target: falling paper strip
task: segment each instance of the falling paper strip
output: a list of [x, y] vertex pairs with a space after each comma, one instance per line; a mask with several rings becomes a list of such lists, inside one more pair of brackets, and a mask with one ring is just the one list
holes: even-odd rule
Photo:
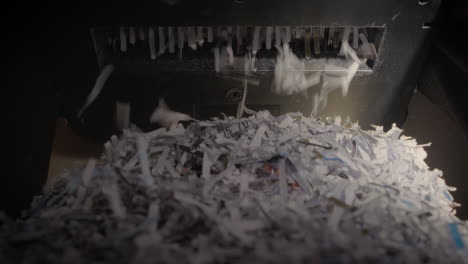
[[104, 87], [105, 84], [110, 76], [114, 70], [114, 65], [110, 64], [105, 66], [102, 70], [95, 83], [93, 88], [86, 99], [83, 105], [76, 116], [81, 117], [84, 112], [89, 106], [98, 96], [101, 92]]
[[367, 59], [375, 60], [377, 57], [377, 53], [375, 47], [376, 46], [372, 43], [369, 43], [366, 36], [362, 33], [358, 35], [361, 40], [362, 44], [359, 48], [358, 51], [360, 53], [361, 57], [363, 57]]
[[242, 98], [238, 105], [237, 111], [236, 118], [239, 119], [241, 118], [244, 112], [244, 107], [247, 94], [248, 89], [247, 88], [247, 81], [245, 80], [242, 94]]
[[330, 26], [328, 36], [327, 45], [330, 46], [333, 44], [334, 33], [334, 29], [335, 28], [331, 27]]
[[343, 54], [347, 59], [351, 59], [355, 62], [359, 62], [360, 64], [361, 60], [358, 57], [354, 49], [353, 50], [347, 42], [344, 42], [341, 47], [343, 52]]
[[[229, 65], [233, 65], [234, 63], [235, 57], [234, 59], [234, 54], [232, 46], [232, 28], [229, 29], [222, 32], [222, 38], [226, 40], [227, 45], [226, 46], [226, 52], [228, 57], [228, 61]], [[228, 32], [231, 31], [231, 33]]]
[[234, 58], [234, 53], [232, 47], [232, 45], [229, 41], [229, 43], [226, 47], [226, 52], [228, 56], [228, 61], [230, 65], [233, 65], [234, 64], [235, 56]]
[[254, 29], [252, 44], [252, 53], [255, 55], [260, 48], [260, 27], [258, 26], [257, 25]]
[[279, 51], [274, 73], [273, 92], [277, 94], [290, 95], [305, 91], [311, 87], [320, 83], [320, 73], [307, 73], [305, 70], [305, 62], [297, 57], [291, 50], [288, 44], [285, 44]]
[[154, 111], [153, 112], [150, 118], [150, 122], [159, 124], [161, 126], [169, 130], [174, 128], [176, 127], [178, 122], [180, 121], [184, 121], [191, 120], [191, 117], [185, 114], [177, 112], [172, 111], [167, 105], [164, 100], [164, 99], [161, 98], [158, 103], [158, 105]]
[[286, 26], [285, 29], [284, 42], [282, 43], [290, 43], [291, 39], [291, 28], [290, 26]]
[[[348, 42], [349, 40], [350, 31], [350, 27], [345, 27], [344, 30], [342, 38], [342, 46], [343, 48], [343, 43]], [[341, 47], [339, 54], [340, 56], [344, 56], [345, 53], [344, 52], [342, 48]]]

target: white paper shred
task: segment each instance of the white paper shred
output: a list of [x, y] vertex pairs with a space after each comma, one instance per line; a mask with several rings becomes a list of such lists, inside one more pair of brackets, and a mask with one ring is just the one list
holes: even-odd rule
[[206, 179], [210, 178], [210, 172], [212, 164], [212, 163], [208, 155], [209, 154], [205, 152], [203, 157], [202, 170], [202, 177]]
[[265, 124], [262, 124], [258, 129], [250, 145], [251, 148], [256, 148], [260, 146], [262, 142], [262, 139], [264, 135], [268, 128]]
[[[349, 39], [349, 37], [351, 29], [350, 27], [345, 27], [343, 32], [342, 39], [342, 47], [343, 47], [343, 42], [344, 43], [348, 43]], [[344, 56], [345, 52], [344, 53], [343, 48], [342, 48], [341, 47], [339, 54], [340, 56]]]
[[362, 43], [357, 51], [360, 55], [362, 57], [375, 60], [377, 58], [377, 54], [375, 46], [373, 43], [368, 42], [367, 38], [363, 33], [359, 34], [359, 39], [360, 39]]
[[102, 70], [95, 83], [93, 88], [87, 97], [83, 105], [80, 109], [77, 115], [79, 117], [81, 117], [84, 112], [89, 106], [99, 95], [104, 87], [105, 84], [115, 68], [113, 64], [110, 64], [105, 66]]
[[243, 110], [246, 114], [251, 115], [256, 115], [257, 113], [257, 112], [250, 109], [245, 105], [244, 104]]
[[231, 38], [229, 38], [228, 43], [226, 47], [226, 53], [227, 51], [229, 65], [233, 65], [235, 60], [234, 53], [232, 47], [232, 43]]
[[165, 99], [160, 99], [158, 103], [158, 105], [152, 114], [150, 118], [150, 122], [154, 123], [158, 123], [161, 126], [167, 129], [172, 129], [176, 127], [178, 122], [183, 121], [190, 120], [192, 119], [189, 115], [177, 112], [172, 111], [166, 104], [164, 100]]
[[331, 27], [330, 26], [329, 31], [327, 43], [328, 46], [332, 46], [333, 44], [334, 33], [334, 29], [335, 28]]
[[313, 109], [312, 114], [317, 115], [319, 110], [327, 106], [328, 99], [328, 95], [332, 92], [337, 89], [341, 90], [342, 96], [347, 96], [350, 84], [358, 70], [360, 65], [366, 62], [366, 59], [359, 59], [355, 51], [350, 46], [347, 42], [343, 42], [341, 49], [342, 54], [349, 60], [352, 61], [348, 69], [344, 68], [337, 72], [334, 70], [340, 68], [333, 65], [325, 65], [325, 70], [322, 74], [322, 77], [320, 93], [319, 95], [314, 95], [313, 104]]
[[260, 28], [262, 27], [256, 26], [254, 29], [252, 44], [252, 52], [254, 56], [260, 48], [261, 47], [260, 38]]
[[242, 98], [238, 105], [237, 111], [236, 118], [239, 119], [241, 118], [244, 112], [245, 103], [248, 91], [248, 84], [247, 80], [244, 80], [243, 85], [243, 91]]
[[361, 62], [356, 53], [355, 50], [353, 50], [347, 42], [343, 42], [342, 47], [343, 55], [347, 58], [357, 62]]
[[290, 95], [304, 91], [315, 85], [320, 84], [320, 75], [315, 73], [306, 73], [304, 60], [300, 60], [291, 50], [287, 43], [280, 48], [275, 67], [273, 87], [273, 92], [277, 94]]
[[286, 26], [284, 29], [284, 37], [283, 44], [288, 43], [291, 41], [291, 28], [290, 26]]

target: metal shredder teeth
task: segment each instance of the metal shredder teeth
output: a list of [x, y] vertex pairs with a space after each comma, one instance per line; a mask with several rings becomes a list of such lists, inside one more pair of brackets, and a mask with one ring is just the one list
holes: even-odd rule
[[[384, 32], [384, 27], [328, 26], [282, 26], [278, 25], [264, 26], [193, 26], [121, 27], [117, 29], [109, 28], [98, 28], [93, 31], [96, 50], [101, 65], [114, 64], [135, 64], [153, 66], [161, 69], [180, 70], [200, 70], [211, 71], [215, 70], [212, 53], [215, 47], [219, 48], [220, 54], [227, 53], [229, 65], [235, 65], [236, 58], [241, 58], [251, 54], [256, 64], [254, 68], [261, 72], [273, 71], [274, 59], [278, 56], [278, 49], [283, 45], [288, 45], [296, 56], [301, 59], [344, 59], [344, 53], [342, 49], [342, 43], [346, 42], [357, 51], [359, 56], [372, 62], [367, 65], [371, 69], [375, 63]], [[148, 34], [148, 45], [144, 46], [135, 44], [136, 35], [135, 28], [139, 29], [139, 40], [145, 40]], [[183, 65], [191, 61], [197, 61], [197, 63]], [[116, 41], [119, 46], [117, 49], [113, 47]], [[191, 68], [192, 65], [203, 65], [196, 68]], [[179, 53], [174, 52], [176, 47]]]

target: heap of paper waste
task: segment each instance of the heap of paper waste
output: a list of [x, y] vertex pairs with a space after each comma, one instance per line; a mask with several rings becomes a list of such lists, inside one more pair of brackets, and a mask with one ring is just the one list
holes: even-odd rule
[[468, 260], [465, 245], [468, 238], [468, 226], [454, 215], [454, 202], [439, 170], [430, 170], [424, 161], [427, 152], [413, 139], [399, 134], [403, 131], [395, 127], [384, 133], [382, 126], [366, 132], [348, 121], [343, 125], [338, 117], [321, 121], [293, 113], [274, 118], [267, 112], [259, 112], [253, 116], [241, 119], [227, 118], [193, 122], [185, 128], [181, 125], [169, 131], [162, 129], [147, 133], [127, 129], [120, 138], [114, 137], [107, 143], [103, 161], [91, 160], [86, 168], [68, 172], [46, 188], [44, 194], [34, 200], [32, 207], [22, 219], [15, 221], [1, 216], [0, 244], [2, 263], [16, 262], [27, 263], [464, 263]]

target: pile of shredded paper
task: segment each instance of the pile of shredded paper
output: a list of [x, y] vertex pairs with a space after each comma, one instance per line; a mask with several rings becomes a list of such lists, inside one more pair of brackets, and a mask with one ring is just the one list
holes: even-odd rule
[[49, 185], [42, 196], [35, 199], [30, 210], [19, 220], [14, 221], [2, 215], [0, 223], [0, 261], [24, 263], [467, 263], [468, 226], [454, 215], [454, 202], [439, 170], [430, 170], [424, 161], [427, 152], [413, 139], [399, 134], [403, 131], [395, 127], [384, 133], [382, 126], [366, 132], [348, 121], [342, 124], [339, 117], [320, 120], [293, 113], [274, 118], [267, 112], [259, 112], [247, 118], [214, 118], [209, 121], [192, 121], [185, 129], [181, 124], [166, 132], [164, 128], [144, 134], [135, 129], [126, 130], [120, 138], [114, 137], [107, 143], [104, 158], [100, 161], [91, 160], [85, 169], [69, 171]]

